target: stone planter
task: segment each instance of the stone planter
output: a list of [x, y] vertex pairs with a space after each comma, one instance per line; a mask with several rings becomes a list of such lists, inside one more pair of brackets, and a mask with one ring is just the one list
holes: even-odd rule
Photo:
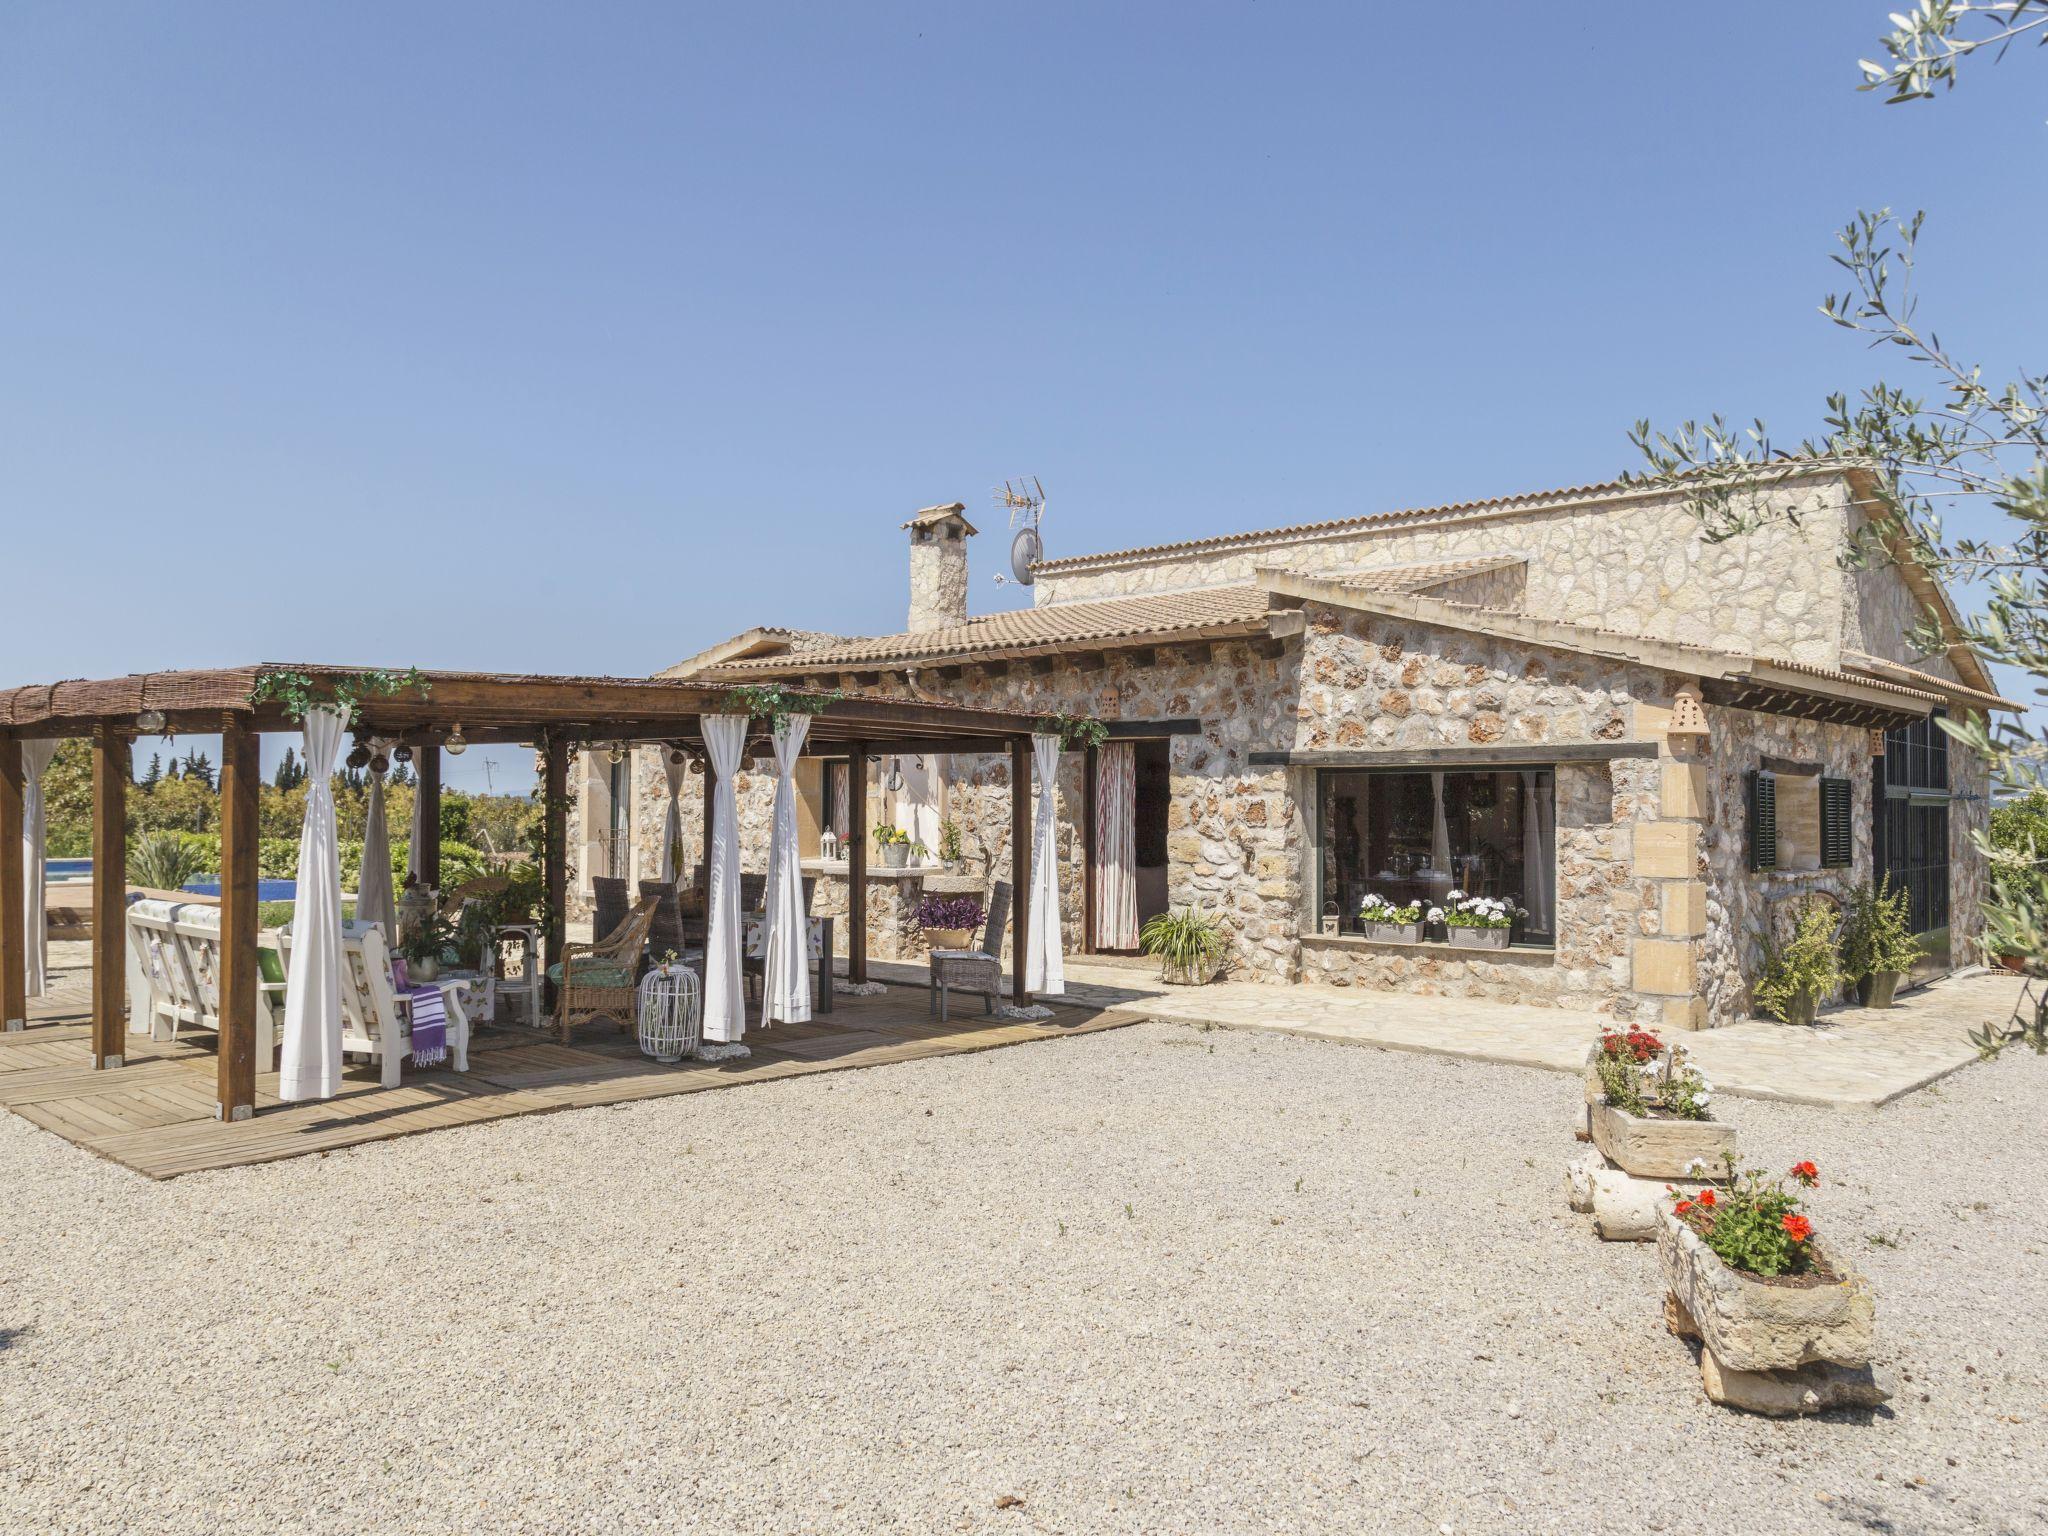
[[413, 983], [424, 985], [437, 981], [440, 974], [441, 963], [438, 957], [425, 957], [417, 959], [409, 960], [407, 966], [408, 977]]
[[1888, 1008], [1893, 1005], [1896, 988], [1903, 977], [1903, 973], [1891, 971], [1873, 973], [1859, 978], [1855, 983], [1856, 997], [1861, 1006], [1876, 1008]]
[[1875, 1298], [1867, 1282], [1816, 1241], [1815, 1255], [1837, 1278], [1830, 1280], [1766, 1280], [1731, 1269], [1682, 1221], [1667, 1211], [1658, 1235], [1659, 1262], [1672, 1299], [1683, 1314], [1672, 1313], [1673, 1332], [1695, 1332], [1724, 1372], [1790, 1371], [1819, 1362], [1854, 1368], [1868, 1365], [1873, 1350]]
[[1511, 927], [1488, 928], [1451, 926], [1447, 930], [1450, 947], [1466, 949], [1503, 950], [1509, 946]]
[[1161, 980], [1167, 984], [1190, 986], [1204, 985], [1215, 979], [1221, 968], [1221, 962], [1219, 958], [1189, 966], [1178, 966], [1162, 961]]
[[1818, 992], [1806, 991], [1795, 995], [1786, 1005], [1786, 1016], [1783, 1022], [1789, 1025], [1810, 1026], [1814, 1024], [1819, 1002]]
[[1369, 921], [1362, 923], [1364, 937], [1375, 942], [1413, 944], [1420, 943], [1422, 925], [1420, 923], [1396, 924]]
[[1589, 1120], [1593, 1143], [1608, 1159], [1625, 1172], [1638, 1178], [1661, 1179], [1700, 1178], [1701, 1172], [1692, 1167], [1698, 1162], [1709, 1179], [1723, 1164], [1723, 1153], [1733, 1154], [1736, 1146], [1736, 1128], [1720, 1121], [1636, 1116], [1602, 1101], [1590, 1105]]
[[880, 851], [882, 867], [893, 869], [902, 869], [908, 866], [910, 851], [908, 844], [898, 843], [881, 845]]
[[934, 950], [963, 950], [968, 948], [974, 935], [971, 929], [951, 929], [925, 928], [923, 935], [928, 948]]

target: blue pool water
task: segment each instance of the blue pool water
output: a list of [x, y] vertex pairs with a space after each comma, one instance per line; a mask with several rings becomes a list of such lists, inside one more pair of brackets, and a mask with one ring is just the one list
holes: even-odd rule
[[[296, 889], [296, 880], [278, 879], [267, 879], [258, 881], [258, 900], [263, 901], [295, 901]], [[201, 881], [187, 882], [182, 889], [197, 894], [218, 896], [222, 890], [219, 881]]]
[[46, 878], [51, 881], [87, 878], [91, 873], [92, 861], [88, 858], [52, 858], [45, 861]]

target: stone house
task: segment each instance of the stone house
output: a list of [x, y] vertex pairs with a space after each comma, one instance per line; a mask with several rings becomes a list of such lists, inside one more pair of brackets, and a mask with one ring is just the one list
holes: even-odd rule
[[[965, 605], [972, 526], [960, 504], [925, 509], [908, 521], [912, 598], [905, 632], [861, 638], [765, 627], [733, 637], [665, 673], [1097, 717], [1112, 724], [1108, 743], [1063, 756], [1058, 795], [1063, 935], [1068, 952], [1128, 952], [1139, 920], [1173, 905], [1207, 908], [1224, 926], [1232, 976], [1279, 983], [1303, 980], [1584, 1007], [1670, 1027], [1708, 1027], [1747, 1015], [1760, 934], [1809, 898], [1884, 876], [1907, 888], [1932, 973], [1973, 962], [1986, 866], [1971, 837], [1989, 814], [1986, 765], [1940, 732], [1934, 717], [2005, 707], [1938, 585], [1910, 561], [1850, 558], [1866, 540], [1869, 470], [1813, 463], [1770, 473], [1746, 493], [1771, 515], [1753, 535], [1710, 543], [1680, 494], [1619, 482], [1040, 561], [1030, 608], [970, 618]], [[873, 954], [917, 955], [909, 909], [924, 889], [982, 885], [1003, 866], [1008, 826], [1005, 760], [933, 757], [866, 765], [808, 761], [801, 784], [806, 852], [825, 851], [856, 781], [868, 796], [869, 821], [906, 827], [934, 856], [957, 833], [959, 868], [869, 869]], [[584, 763], [577, 792], [583, 867], [652, 873], [667, 792], [659, 755], [644, 750]], [[1432, 930], [1419, 945], [1375, 942], [1356, 920], [1366, 894], [1436, 904], [1451, 889], [1498, 896], [1523, 909], [1507, 949], [1472, 952]], [[742, 842], [763, 858], [771, 782], [742, 780]], [[844, 907], [844, 861], [817, 858], [817, 911]], [[702, 778], [684, 780], [685, 867], [698, 856]], [[1913, 643], [1924, 615], [1947, 637], [1929, 653]]]

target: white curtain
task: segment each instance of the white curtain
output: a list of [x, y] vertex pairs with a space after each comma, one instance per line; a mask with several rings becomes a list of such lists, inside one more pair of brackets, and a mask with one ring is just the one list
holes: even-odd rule
[[777, 776], [766, 895], [767, 905], [763, 989], [763, 1023], [809, 1021], [811, 1013], [807, 918], [803, 908], [797, 830], [795, 773], [812, 718], [806, 715], [792, 715], [776, 730], [773, 742]]
[[832, 788], [830, 819], [831, 831], [842, 840], [846, 837], [850, 826], [850, 786], [852, 771], [851, 764], [827, 764], [827, 772], [831, 776]]
[[687, 762], [678, 751], [669, 749], [664, 752], [663, 763], [667, 792], [667, 801], [663, 823], [659, 878], [664, 885], [677, 882], [680, 873], [678, 851], [682, 835], [682, 818], [680, 800], [685, 778]]
[[338, 1090], [342, 1061], [341, 968], [343, 964], [339, 850], [331, 779], [349, 719], [348, 711], [325, 705], [308, 710], [303, 725], [303, 760], [308, 776], [308, 793], [298, 863], [290, 964], [288, 968], [279, 1094], [287, 1102], [329, 1098]]
[[1061, 739], [1055, 734], [1034, 734], [1032, 741], [1038, 798], [1033, 837], [1028, 933], [1024, 973], [1027, 992], [1059, 996], [1064, 993], [1063, 959], [1061, 949], [1059, 887], [1058, 881], [1055, 794]]
[[[396, 944], [397, 929], [385, 794], [385, 776], [372, 770], [370, 777], [366, 810], [364, 845], [359, 872], [355, 919], [359, 922], [380, 924], [388, 944]], [[384, 742], [372, 742], [373, 753], [382, 753], [387, 748]]]
[[22, 837], [24, 865], [25, 961], [26, 997], [43, 996], [47, 985], [47, 928], [45, 902], [46, 865], [46, 813], [42, 782], [44, 773], [60, 744], [53, 740], [31, 740], [21, 743], [24, 774]]
[[1525, 793], [1523, 851], [1524, 884], [1523, 901], [1529, 912], [1527, 927], [1542, 932], [1553, 932], [1553, 876], [1554, 810], [1553, 797], [1540, 782], [1545, 776], [1544, 770], [1521, 770]]
[[1135, 857], [1135, 743], [1109, 741], [1098, 750], [1095, 815], [1095, 848], [1096, 944], [1103, 949], [1137, 949], [1139, 942]]
[[1436, 877], [1435, 883], [1438, 893], [1456, 887], [1457, 880], [1451, 869], [1451, 857], [1444, 796], [1444, 772], [1434, 770], [1431, 774], [1434, 808], [1431, 864]]
[[706, 1041], [736, 1043], [744, 1037], [745, 1027], [741, 961], [740, 908], [740, 864], [735, 777], [741, 761], [749, 720], [744, 715], [703, 715], [702, 727], [713, 780], [709, 788], [713, 796], [703, 1008], [703, 1035]]

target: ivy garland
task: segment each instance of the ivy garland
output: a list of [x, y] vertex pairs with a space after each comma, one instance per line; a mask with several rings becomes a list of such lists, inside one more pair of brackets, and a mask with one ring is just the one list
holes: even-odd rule
[[280, 702], [288, 719], [299, 722], [312, 708], [333, 706], [354, 717], [358, 701], [370, 697], [387, 697], [412, 689], [424, 700], [431, 691], [431, 685], [420, 668], [411, 667], [402, 672], [381, 668], [316, 679], [305, 671], [281, 670], [261, 673], [250, 692], [250, 704], [257, 705], [273, 700]]
[[788, 718], [794, 715], [815, 715], [846, 696], [838, 690], [823, 694], [808, 694], [795, 691], [779, 682], [731, 688], [726, 695], [730, 707], [724, 712], [737, 714], [743, 712], [750, 718], [766, 718], [772, 731], [780, 731]]
[[1037, 721], [1036, 729], [1039, 734], [1058, 735], [1063, 751], [1100, 747], [1108, 737], [1108, 725], [1092, 717], [1056, 713], [1043, 716]]

